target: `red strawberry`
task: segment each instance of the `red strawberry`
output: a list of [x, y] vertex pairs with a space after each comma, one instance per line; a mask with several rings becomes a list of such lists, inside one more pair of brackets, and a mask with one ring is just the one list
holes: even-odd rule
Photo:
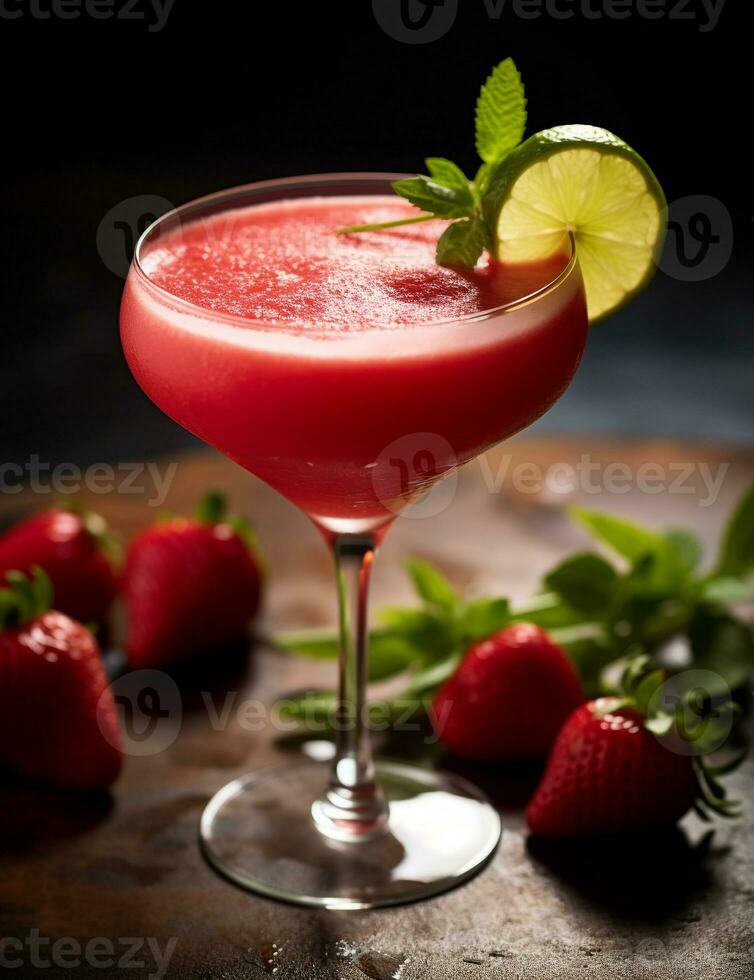
[[113, 542], [100, 515], [59, 508], [44, 511], [21, 522], [0, 538], [0, 584], [9, 570], [17, 570], [28, 574], [36, 566], [42, 567], [53, 582], [56, 606], [59, 610], [84, 623], [104, 624], [110, 607], [117, 591], [117, 580], [113, 565]]
[[611, 697], [585, 703], [571, 715], [558, 735], [541, 782], [527, 810], [527, 822], [532, 833], [538, 836], [553, 837], [626, 832], [673, 824], [690, 808], [697, 795], [697, 781], [690, 756], [670, 751], [645, 725], [646, 719], [636, 707], [624, 706]]
[[117, 777], [122, 763], [121, 739], [113, 697], [103, 668], [97, 641], [84, 626], [58, 611], [48, 611], [52, 591], [50, 581], [39, 568], [30, 582], [21, 573], [10, 573], [11, 586], [0, 591], [0, 763], [25, 774], [69, 789], [106, 790]]
[[435, 726], [444, 745], [457, 755], [481, 759], [523, 759], [545, 757], [564, 720], [584, 699], [581, 684], [574, 668], [564, 651], [539, 627], [529, 624], [514, 624], [470, 648], [456, 672], [435, 695], [432, 711]]
[[164, 666], [202, 650], [243, 637], [258, 608], [261, 594], [261, 569], [252, 545], [250, 525], [239, 519], [223, 519], [225, 501], [218, 495], [210, 495], [201, 503], [198, 518], [174, 518], [146, 529], [135, 538], [128, 549], [122, 583], [127, 619], [127, 651], [131, 667], [149, 667]]

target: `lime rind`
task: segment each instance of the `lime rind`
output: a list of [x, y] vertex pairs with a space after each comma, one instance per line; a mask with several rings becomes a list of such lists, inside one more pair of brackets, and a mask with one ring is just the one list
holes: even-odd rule
[[596, 322], [621, 307], [647, 286], [655, 271], [664, 243], [666, 199], [656, 178], [642, 158], [614, 134], [593, 126], [573, 125], [542, 131], [529, 138], [503, 161], [493, 177], [485, 201], [485, 216], [493, 233], [493, 250], [497, 259], [507, 263], [532, 262], [567, 248], [569, 232], [575, 238], [586, 291], [590, 322]]

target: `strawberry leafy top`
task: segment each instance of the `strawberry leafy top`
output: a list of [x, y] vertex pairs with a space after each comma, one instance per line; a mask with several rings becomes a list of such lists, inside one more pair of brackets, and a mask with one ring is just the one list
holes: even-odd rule
[[665, 670], [652, 669], [649, 657], [640, 656], [631, 660], [624, 668], [617, 695], [598, 699], [595, 703], [597, 716], [603, 717], [621, 713], [621, 709], [629, 708], [643, 716], [645, 728], [663, 742], [670, 751], [679, 751], [691, 758], [697, 787], [694, 809], [702, 819], [709, 820], [712, 813], [725, 817], [739, 817], [741, 812], [740, 801], [728, 800], [725, 787], [719, 782], [719, 777], [733, 771], [747, 755], [745, 749], [717, 765], [711, 763], [709, 757], [723, 746], [732, 727], [732, 717], [741, 710], [729, 697], [717, 697], [711, 692], [698, 688], [686, 689], [679, 695], [667, 687]]
[[226, 495], [216, 490], [210, 490], [200, 499], [196, 512], [196, 518], [200, 523], [212, 526], [223, 524], [231, 528], [245, 545], [253, 557], [261, 564], [258, 539], [255, 527], [250, 520], [241, 515], [227, 515], [228, 505]]
[[8, 571], [5, 576], [8, 585], [0, 590], [0, 630], [11, 629], [27, 624], [51, 608], [53, 600], [53, 585], [47, 573], [40, 566], [35, 566], [30, 577], [19, 571]]
[[117, 570], [122, 560], [122, 547], [119, 539], [102, 516], [96, 512], [85, 509], [78, 499], [72, 496], [63, 496], [60, 500], [60, 509], [78, 517], [82, 525], [91, 538], [95, 541], [99, 549], [108, 561], [113, 569]]

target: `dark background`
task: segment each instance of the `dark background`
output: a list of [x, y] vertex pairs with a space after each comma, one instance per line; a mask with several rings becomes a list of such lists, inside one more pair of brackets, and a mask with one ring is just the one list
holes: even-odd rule
[[[139, 458], [192, 443], [190, 437], [153, 408], [131, 380], [118, 346], [117, 317], [122, 280], [104, 265], [96, 242], [99, 224], [112, 208], [134, 195], [155, 194], [177, 204], [223, 187], [276, 176], [339, 170], [417, 170], [426, 154], [448, 155], [474, 171], [472, 108], [480, 83], [494, 64], [512, 54], [524, 76], [529, 100], [529, 131], [564, 122], [590, 122], [616, 131], [650, 160], [671, 202], [689, 195], [712, 195], [731, 213], [733, 255], [722, 273], [704, 281], [684, 282], [661, 272], [641, 299], [593, 332], [583, 368], [569, 393], [540, 425], [556, 431], [702, 436], [721, 442], [750, 442], [754, 417], [754, 335], [749, 297], [752, 262], [752, 204], [737, 127], [748, 86], [749, 66], [732, 52], [744, 5], [728, 0], [715, 30], [701, 31], [707, 19], [698, 0], [683, 8], [696, 19], [588, 19], [582, 11], [569, 20], [520, 18], [507, 2], [498, 21], [489, 17], [483, 0], [461, 0], [455, 22], [442, 39], [422, 44], [395, 40], [377, 23], [369, 0], [212, 4], [176, 0], [163, 31], [149, 32], [154, 16], [147, 0], [136, 6], [148, 20], [0, 19], [3, 93], [2, 350], [0, 365], [1, 461], [25, 462], [33, 452], [51, 463]], [[125, 237], [109, 228], [110, 252], [125, 249]], [[721, 228], [723, 248], [731, 246], [731, 232]]]

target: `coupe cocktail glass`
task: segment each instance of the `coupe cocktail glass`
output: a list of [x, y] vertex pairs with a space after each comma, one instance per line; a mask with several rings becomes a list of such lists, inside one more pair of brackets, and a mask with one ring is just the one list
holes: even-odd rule
[[[382, 327], [369, 321], [335, 331], [315, 322], [249, 317], [181, 298], [150, 278], [150, 255], [204, 223], [210, 253], [213, 239], [242, 229], [245, 209], [285, 202], [288, 210], [314, 202], [385, 197], [396, 175], [338, 174], [260, 183], [212, 195], [168, 213], [150, 227], [139, 242], [124, 293], [121, 315], [122, 344], [131, 370], [144, 391], [166, 414], [280, 491], [309, 516], [326, 539], [335, 559], [341, 642], [335, 760], [331, 763], [310, 762], [252, 773], [225, 785], [208, 804], [201, 821], [201, 841], [207, 859], [233, 882], [269, 896], [308, 905], [352, 909], [402, 903], [444, 891], [476, 873], [495, 851], [501, 833], [499, 815], [477, 788], [453, 775], [372, 758], [366, 714], [368, 586], [377, 547], [395, 517], [450, 472], [539, 417], [564, 392], [578, 365], [588, 328], [583, 287], [572, 243], [549, 282], [502, 305], [450, 319], [439, 302], [436, 317]], [[417, 283], [397, 270], [394, 286], [408, 295]]]

